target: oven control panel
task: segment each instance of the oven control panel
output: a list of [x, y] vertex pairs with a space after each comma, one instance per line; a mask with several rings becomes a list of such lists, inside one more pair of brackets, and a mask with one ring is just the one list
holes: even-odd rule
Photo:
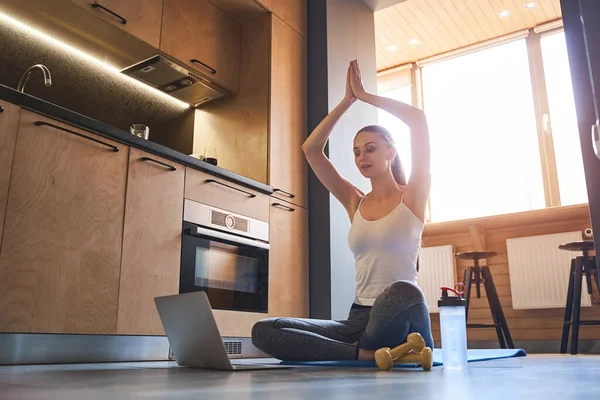
[[209, 228], [216, 229], [237, 234], [243, 236], [268, 242], [269, 236], [269, 223], [246, 216], [238, 214], [201, 203], [191, 200], [185, 198], [184, 205], [184, 213], [183, 220], [195, 224]]

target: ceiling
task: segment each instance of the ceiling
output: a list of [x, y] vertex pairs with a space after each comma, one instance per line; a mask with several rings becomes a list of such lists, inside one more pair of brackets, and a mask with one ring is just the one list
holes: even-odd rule
[[394, 5], [407, 0], [361, 0], [373, 11], [377, 11]]
[[375, 26], [377, 65], [377, 70], [380, 71], [442, 53], [539, 25], [551, 21], [561, 18], [560, 0], [408, 0], [379, 11], [375, 12]]

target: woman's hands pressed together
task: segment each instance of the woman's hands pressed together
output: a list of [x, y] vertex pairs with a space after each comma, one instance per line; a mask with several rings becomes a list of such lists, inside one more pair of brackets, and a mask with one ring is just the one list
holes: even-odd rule
[[346, 82], [346, 89], [344, 97], [342, 101], [342, 103], [348, 105], [348, 106], [354, 103], [357, 99], [353, 92], [351, 84], [351, 63], [348, 67], [347, 71]]
[[364, 88], [360, 71], [357, 60], [350, 61], [349, 70], [349, 77], [348, 77], [353, 95], [357, 100], [365, 101], [365, 96], [367, 93]]

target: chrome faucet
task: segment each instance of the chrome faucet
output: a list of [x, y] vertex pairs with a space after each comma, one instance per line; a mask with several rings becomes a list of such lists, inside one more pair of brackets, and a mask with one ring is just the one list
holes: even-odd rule
[[36, 64], [27, 69], [20, 79], [18, 85], [17, 90], [23, 93], [26, 85], [31, 75], [35, 70], [39, 68], [42, 72], [44, 76], [45, 87], [46, 86], [48, 87], [52, 85], [51, 75], [49, 69], [45, 66], [41, 64]]

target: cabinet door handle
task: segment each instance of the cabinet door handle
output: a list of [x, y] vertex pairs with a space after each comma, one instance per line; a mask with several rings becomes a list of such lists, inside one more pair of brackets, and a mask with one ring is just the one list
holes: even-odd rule
[[295, 198], [295, 195], [291, 193], [278, 188], [274, 188], [273, 191], [276, 192], [280, 192], [286, 195], [291, 198]]
[[209, 70], [213, 75], [217, 73], [217, 71], [213, 68], [206, 64], [196, 59], [191, 59], [190, 62], [202, 65], [203, 66]]
[[281, 208], [288, 211], [292, 212], [296, 209], [282, 204], [280, 203], [272, 203], [272, 206]]
[[0, 106], [0, 113], [4, 112], [4, 107], [2, 106]]
[[149, 157], [141, 157], [140, 160], [142, 161], [146, 161], [151, 162], [164, 166], [172, 171], [176, 171], [177, 169], [176, 167], [163, 162]]
[[215, 183], [226, 187], [243, 193], [247, 195], [251, 198], [253, 198], [257, 196], [254, 194], [224, 183], [213, 179], [207, 179], [203, 182], [208, 183]]
[[56, 125], [41, 121], [36, 121], [34, 124], [37, 126], [47, 126], [66, 132], [83, 138], [100, 144], [107, 147], [112, 149], [115, 153], [119, 151], [118, 147], [110, 144], [91, 137], [86, 136], [81, 134]]
[[121, 16], [109, 9], [102, 5], [98, 3], [93, 3], [92, 6], [94, 8], [99, 8], [109, 13], [119, 19], [122, 24], [125, 25], [127, 22], [127, 20]]

